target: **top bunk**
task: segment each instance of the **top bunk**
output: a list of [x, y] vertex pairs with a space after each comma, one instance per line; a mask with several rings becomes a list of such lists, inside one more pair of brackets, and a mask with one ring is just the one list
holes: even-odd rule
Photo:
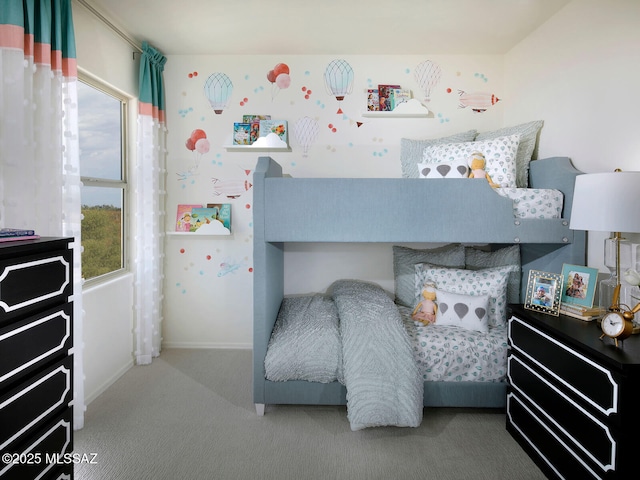
[[521, 218], [514, 216], [512, 199], [499, 195], [487, 182], [476, 179], [370, 178], [294, 178], [283, 176], [282, 167], [270, 157], [260, 157], [254, 172], [253, 180], [255, 240], [271, 243], [290, 242], [339, 242], [440, 243], [445, 242], [511, 244], [572, 244], [575, 235], [583, 234], [568, 229], [575, 179], [580, 173], [566, 156], [531, 161], [529, 169], [529, 189], [557, 189], [563, 194], [564, 200], [560, 218]]

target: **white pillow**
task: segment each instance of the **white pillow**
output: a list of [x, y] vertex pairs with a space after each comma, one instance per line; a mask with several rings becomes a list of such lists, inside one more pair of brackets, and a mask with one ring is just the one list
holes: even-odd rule
[[451, 162], [429, 163], [419, 163], [418, 166], [419, 178], [467, 178], [469, 174], [469, 168], [465, 160], [457, 160]]
[[437, 308], [435, 324], [456, 326], [470, 330], [481, 331], [479, 332], [488, 333], [488, 314], [490, 295], [467, 295], [448, 292], [444, 290], [436, 289], [436, 294]]
[[524, 188], [528, 187], [529, 173], [529, 164], [532, 159], [536, 144], [538, 133], [543, 125], [543, 121], [534, 121], [488, 132], [479, 133], [474, 140], [478, 141], [487, 140], [493, 138], [515, 134], [520, 134], [520, 140], [516, 157], [516, 186], [520, 188]]
[[475, 140], [477, 132], [475, 129], [445, 137], [435, 139], [417, 140], [401, 138], [400, 145], [400, 159], [401, 163], [402, 177], [407, 178], [418, 178], [417, 164], [422, 160], [424, 149], [428, 146], [445, 143], [466, 142]]
[[506, 309], [507, 303], [506, 296], [509, 273], [517, 268], [513, 266], [508, 266], [474, 270], [441, 267], [430, 264], [423, 263], [415, 265], [415, 305], [425, 283], [434, 283], [439, 290], [468, 295], [490, 295], [489, 304], [488, 322], [490, 326], [502, 326], [506, 324]]
[[486, 140], [460, 143], [451, 143], [428, 146], [423, 150], [423, 163], [437, 163], [458, 161], [462, 160], [467, 164], [472, 153], [479, 152], [483, 154], [486, 161], [485, 170], [495, 183], [505, 188], [516, 188], [516, 157], [520, 138], [519, 134], [509, 135]]

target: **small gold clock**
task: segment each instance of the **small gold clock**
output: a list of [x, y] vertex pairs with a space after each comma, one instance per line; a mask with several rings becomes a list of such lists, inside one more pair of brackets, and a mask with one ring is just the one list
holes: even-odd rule
[[636, 312], [640, 311], [640, 302], [632, 310], [623, 311], [619, 303], [620, 285], [617, 285], [615, 289], [612, 304], [608, 311], [603, 317], [601, 323], [601, 328], [604, 333], [600, 336], [600, 340], [606, 336], [614, 339], [615, 346], [619, 347], [618, 340], [622, 341], [632, 335], [633, 331], [633, 320]]
[[632, 334], [633, 328], [633, 323], [624, 317], [622, 313], [617, 311], [609, 311], [603, 317], [601, 323], [601, 328], [603, 332], [601, 339], [605, 336], [612, 337], [617, 348], [619, 346], [618, 341], [626, 339]]

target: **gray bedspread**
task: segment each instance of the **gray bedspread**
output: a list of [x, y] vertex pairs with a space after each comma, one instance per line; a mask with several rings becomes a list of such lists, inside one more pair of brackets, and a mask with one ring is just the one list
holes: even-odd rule
[[413, 357], [410, 341], [397, 306], [381, 287], [361, 281], [341, 280], [334, 283], [329, 290], [338, 310], [343, 351], [343, 367], [344, 383], [347, 389], [347, 412], [352, 431], [378, 426], [394, 426], [417, 427], [421, 424], [423, 409], [423, 383]]
[[274, 328], [272, 332], [265, 360], [266, 378], [272, 381], [304, 380], [311, 382], [329, 383], [338, 380], [342, 381], [342, 351], [339, 327], [339, 317], [333, 300], [326, 295], [315, 294], [306, 296], [284, 298], [282, 302]]

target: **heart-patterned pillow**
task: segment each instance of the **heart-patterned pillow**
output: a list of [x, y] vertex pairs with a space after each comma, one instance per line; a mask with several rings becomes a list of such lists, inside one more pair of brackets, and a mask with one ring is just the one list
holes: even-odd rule
[[469, 168], [464, 160], [458, 160], [451, 162], [427, 163], [419, 163], [418, 166], [419, 178], [467, 178], [469, 173]]
[[436, 298], [437, 308], [435, 324], [456, 326], [470, 330], [478, 331], [487, 333], [489, 329], [488, 320], [488, 315], [490, 295], [468, 295], [448, 292], [444, 290], [436, 289]]

